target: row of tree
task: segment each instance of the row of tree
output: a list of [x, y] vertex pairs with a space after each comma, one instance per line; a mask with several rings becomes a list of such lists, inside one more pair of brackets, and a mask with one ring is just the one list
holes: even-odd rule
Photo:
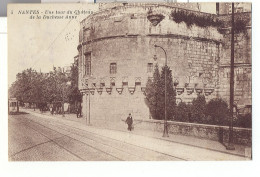
[[179, 104], [176, 108], [176, 113], [174, 117], [172, 119], [177, 121], [188, 122], [200, 123], [205, 124], [224, 125], [228, 125], [230, 116], [229, 113], [228, 104], [223, 100], [219, 98], [215, 98], [211, 100], [207, 103], [205, 97], [206, 96], [200, 95], [199, 94], [195, 100], [194, 98], [191, 104], [187, 104], [183, 102]]
[[[223, 99], [219, 98], [215, 98], [210, 100], [211, 101], [206, 102], [205, 96], [201, 95], [198, 95], [197, 98], [192, 101], [192, 103], [188, 104], [182, 102], [177, 106], [176, 107], [174, 117], [171, 117], [171, 120], [186, 122], [205, 124], [218, 125], [228, 126], [229, 125], [230, 117], [231, 117], [228, 105]], [[245, 114], [238, 114], [234, 117], [233, 121], [233, 125], [238, 127], [251, 128], [252, 126], [252, 116], [249, 112]]]
[[21, 103], [26, 103], [40, 105], [50, 103], [65, 102], [70, 103], [81, 102], [81, 95], [78, 89], [78, 71], [77, 67], [73, 65], [71, 69], [70, 73], [66, 73], [61, 70], [57, 70], [54, 66], [53, 71], [46, 73], [38, 72], [30, 68], [25, 70], [20, 73], [18, 73], [16, 77], [16, 81], [13, 83], [9, 89], [9, 96], [17, 98]]
[[[228, 104], [224, 100], [219, 98], [212, 99], [207, 103], [204, 95], [199, 95], [189, 104], [182, 102], [176, 105], [176, 94], [170, 68], [165, 65], [160, 72], [157, 64], [154, 70], [153, 79], [148, 79], [146, 87], [146, 102], [150, 110], [151, 115], [153, 119], [163, 120], [165, 117], [165, 71], [166, 73], [166, 88], [167, 90], [166, 101], [167, 119], [176, 121], [196, 123], [206, 124], [221, 125], [229, 125], [230, 115]], [[252, 125], [251, 113], [244, 115], [238, 115], [234, 121], [234, 126], [250, 128]]]

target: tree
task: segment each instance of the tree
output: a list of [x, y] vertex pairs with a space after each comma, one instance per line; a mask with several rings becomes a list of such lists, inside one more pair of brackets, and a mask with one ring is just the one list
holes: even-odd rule
[[[167, 115], [167, 119], [173, 119], [175, 111], [176, 105], [176, 93], [174, 89], [172, 74], [172, 73], [169, 67], [168, 66], [164, 66], [162, 69], [161, 76], [161, 84], [163, 89], [162, 90], [162, 96], [158, 99], [160, 99], [160, 103], [164, 103], [161, 105], [164, 105], [163, 107], [165, 107], [165, 83], [166, 83], [166, 89], [167, 87], [166, 98], [166, 105]], [[165, 115], [165, 111], [163, 111], [163, 118]], [[165, 81], [165, 71], [166, 73], [166, 82]]]
[[195, 99], [193, 99], [192, 104], [192, 113], [190, 122], [201, 123], [205, 123], [207, 118], [205, 114], [206, 108], [206, 100], [204, 95], [197, 95], [197, 98]]
[[38, 73], [34, 70], [30, 68], [23, 71], [21, 72], [23, 73], [18, 73], [16, 77], [16, 81], [14, 82], [9, 90], [9, 93], [10, 97], [16, 97], [19, 101], [23, 102], [34, 103], [38, 103], [42, 101], [43, 100], [42, 87], [42, 83], [43, 79], [42, 75]]
[[240, 115], [240, 113], [234, 123], [234, 127], [235, 126], [246, 128], [252, 128], [252, 114], [250, 113], [248, 113], [244, 115]]
[[36, 104], [57, 101], [68, 100], [68, 87], [66, 84], [69, 80], [69, 79], [66, 75], [66, 74], [61, 71], [58, 71], [55, 69], [47, 75], [46, 75], [42, 73], [38, 73], [34, 70], [30, 68], [25, 70], [20, 73], [17, 74], [16, 80], [9, 89], [9, 93], [11, 97], [16, 97], [19, 101], [31, 103], [36, 103]]
[[[21, 102], [35, 103], [38, 107], [42, 107], [48, 103], [56, 103], [60, 105], [65, 102], [73, 104], [76, 104], [81, 101], [81, 95], [78, 89], [78, 67], [73, 65], [71, 68], [71, 74], [64, 73], [61, 69], [52, 68], [54, 69], [48, 73], [44, 74], [40, 72], [39, 74], [34, 70], [30, 68], [23, 71], [17, 74], [16, 80], [9, 89], [9, 93], [10, 97], [15, 97]], [[68, 83], [72, 83], [69, 86]]]
[[229, 117], [228, 118], [229, 112], [228, 105], [223, 99], [219, 98], [214, 98], [216, 99], [212, 99], [207, 103], [206, 110], [206, 114], [210, 116], [210, 124], [223, 125], [228, 125], [228, 121]]
[[180, 102], [176, 107], [174, 116], [174, 120], [176, 121], [185, 122], [189, 122], [189, 117], [191, 114], [191, 110], [192, 106], [191, 104], [187, 104], [184, 102]]
[[160, 75], [159, 69], [157, 64], [156, 64], [153, 75], [153, 79], [148, 79], [146, 86], [146, 101], [147, 99], [149, 109], [153, 119], [156, 119], [163, 120], [165, 115], [165, 71], [166, 73], [166, 79], [167, 93], [166, 98], [167, 104], [166, 108], [167, 112], [167, 119], [172, 119], [173, 117], [175, 105], [175, 92], [173, 87], [173, 83], [171, 71], [170, 71], [169, 67], [163, 67]]
[[69, 79], [71, 83], [69, 90], [68, 96], [69, 100], [70, 103], [73, 104], [78, 104], [78, 102], [81, 102], [82, 98], [82, 96], [78, 88], [78, 67], [76, 65], [72, 65], [71, 68], [71, 73]]
[[146, 98], [148, 102], [148, 107], [149, 107], [152, 118], [157, 119], [162, 119], [160, 113], [160, 108], [159, 99], [161, 91], [160, 75], [158, 65], [156, 64], [153, 75], [153, 79], [149, 78], [148, 79], [146, 86]]

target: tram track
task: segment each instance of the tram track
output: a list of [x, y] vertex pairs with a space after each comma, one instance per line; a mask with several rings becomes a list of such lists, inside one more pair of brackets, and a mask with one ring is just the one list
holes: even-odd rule
[[[143, 153], [142, 152], [142, 151], [146, 151], [150, 153], [150, 154], [154, 153], [156, 154], [164, 157], [164, 159], [173, 160], [173, 159], [178, 160], [187, 160], [185, 159], [170, 155], [160, 152], [145, 148], [135, 145], [120, 141], [109, 137], [105, 137], [101, 135], [69, 125], [67, 125], [64, 123], [60, 121], [54, 120], [49, 120], [51, 119], [45, 120], [41, 119], [41, 120], [37, 119], [37, 122], [31, 118], [27, 118], [27, 121], [30, 121], [31, 124], [37, 125], [43, 127], [60, 134], [64, 136], [79, 142], [83, 144], [96, 150], [106, 154], [116, 159], [117, 160], [126, 160], [128, 159], [121, 158], [111, 153], [112, 152], [116, 152], [119, 154], [126, 154], [123, 156], [129, 157], [133, 160], [150, 160], [149, 158], [145, 158], [139, 155]], [[131, 148], [140, 152], [138, 156], [137, 153], [131, 153]], [[85, 141], [79, 140], [83, 138], [89, 142], [87, 144]], [[102, 148], [108, 149], [109, 152], [102, 150]], [[67, 134], [62, 133], [61, 130], [67, 132]], [[118, 148], [118, 145], [122, 145], [121, 148]], [[69, 150], [63, 147], [65, 149], [69, 151]], [[130, 147], [130, 151], [129, 149], [128, 147]], [[23, 123], [27, 124], [26, 122]], [[36, 129], [33, 130], [37, 131]], [[93, 145], [95, 144], [96, 146]]]
[[[200, 145], [192, 144], [184, 142], [177, 141], [173, 140], [163, 139], [163, 140], [171, 143], [175, 143], [186, 146], [202, 149], [216, 153], [221, 153], [232, 156], [235, 156], [239, 158], [246, 158], [245, 155], [237, 153], [232, 152], [228, 152], [221, 150], [215, 149], [217, 148], [205, 147]], [[154, 137], [147, 135], [146, 137], [152, 138], [154, 139], [161, 140], [161, 138], [155, 137]], [[64, 119], [68, 122], [69, 121], [76, 123], [76, 121], [67, 119]], [[180, 159], [181, 160], [189, 160], [191, 159], [180, 158], [181, 157], [177, 157], [175, 157]], [[76, 127], [74, 127], [74, 128], [88, 132], [86, 130], [80, 129]], [[125, 131], [119, 130], [115, 130], [123, 133], [125, 133]], [[155, 151], [155, 152], [163, 153], [162, 154], [164, 153], [157, 151]], [[101, 129], [100, 127], [96, 127], [96, 128]], [[59, 119], [56, 119], [56, 121], [59, 121]], [[99, 136], [101, 135], [97, 134], [95, 134]], [[113, 129], [110, 130], [114, 131]], [[141, 136], [143, 135], [138, 135]], [[168, 155], [170, 154], [165, 154]], [[37, 112], [36, 114], [38, 114]], [[91, 133], [93, 133], [92, 131]], [[134, 132], [133, 134], [135, 134]], [[113, 139], [112, 137], [111, 139]], [[116, 140], [115, 138], [114, 140]], [[143, 148], [142, 146], [141, 148]], [[174, 157], [176, 156], [172, 156]]]
[[25, 123], [26, 122], [20, 123], [35, 131], [39, 133], [43, 136], [50, 140], [49, 141], [41, 143], [26, 149], [20, 151], [11, 156], [12, 158], [15, 154], [16, 155], [30, 149], [35, 147], [39, 145], [46, 144], [44, 143], [52, 142], [59, 146], [59, 147], [64, 149], [65, 150], [69, 153], [83, 161], [87, 160], [85, 159], [84, 159], [78, 156], [78, 155], [67, 148], [66, 148], [55, 141], [56, 140], [66, 137], [71, 139], [75, 141], [77, 141], [91, 148], [108, 155], [118, 160], [124, 160], [119, 158], [118, 158], [115, 156], [99, 149], [95, 147], [78, 140], [72, 137], [67, 134], [62, 133], [46, 126], [44, 125], [31, 120], [27, 120], [31, 123], [39, 125], [50, 130], [60, 134], [62, 135], [61, 137], [53, 139], [50, 138], [40, 131]]
[[[69, 129], [64, 129], [63, 127], [59, 127], [59, 128], [70, 132], [77, 135], [102, 144], [109, 147], [112, 147], [118, 150], [130, 154], [128, 155], [139, 157], [135, 154], [124, 151], [128, 149], [122, 150], [120, 149], [115, 146], [112, 146], [108, 144], [100, 142], [101, 140], [97, 138], [95, 139], [85, 135], [86, 133], [90, 135], [92, 137], [94, 135], [100, 138], [104, 138], [112, 140], [121, 143], [119, 144], [124, 144], [128, 146], [134, 146], [134, 147], [142, 149], [147, 151], [151, 151], [155, 153], [160, 153], [158, 154], [164, 155], [170, 157], [172, 157], [179, 160], [187, 160], [182, 158], [181, 158], [167, 154], [160, 152], [149, 149], [139, 146], [131, 144], [114, 139], [110, 137], [105, 137], [101, 135], [85, 130], [79, 129], [81, 128], [74, 127], [70, 125], [70, 126], [63, 124], [62, 125], [59, 121], [59, 124], [68, 128]], [[72, 132], [71, 130], [73, 129], [78, 131], [82, 131], [83, 135], [78, 133]], [[52, 125], [56, 127], [58, 126], [56, 125]], [[146, 159], [141, 159], [144, 160], [148, 160]]]

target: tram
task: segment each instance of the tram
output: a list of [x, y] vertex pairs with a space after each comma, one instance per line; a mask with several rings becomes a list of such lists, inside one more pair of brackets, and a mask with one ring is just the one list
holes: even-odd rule
[[12, 113], [19, 112], [19, 101], [15, 98], [10, 98], [8, 101], [8, 110], [9, 114]]

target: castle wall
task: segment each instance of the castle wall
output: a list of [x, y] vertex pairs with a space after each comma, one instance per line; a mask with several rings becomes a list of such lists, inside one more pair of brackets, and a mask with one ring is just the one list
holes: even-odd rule
[[[252, 93], [252, 73], [251, 69], [252, 65], [251, 58], [252, 57], [251, 50], [251, 13], [243, 13], [235, 15], [235, 21], [239, 20], [239, 18], [243, 18], [246, 23], [246, 31], [238, 33], [235, 32], [234, 41], [234, 63], [235, 68], [234, 73], [234, 101], [237, 106], [241, 108], [246, 105], [251, 105]], [[220, 62], [219, 73], [220, 83], [219, 92], [220, 96], [224, 99], [229, 103], [230, 91], [230, 72], [231, 50], [231, 37], [230, 30], [226, 30], [225, 34], [223, 36], [223, 47], [220, 53], [221, 60]], [[220, 17], [227, 22], [231, 20], [231, 15]], [[226, 27], [230, 27], [230, 24], [226, 23]]]
[[[145, 87], [148, 78], [152, 76], [153, 72], [147, 72], [148, 63], [158, 64], [160, 68], [164, 66], [165, 60], [165, 55], [162, 49], [153, 47], [155, 44], [164, 48], [167, 54], [168, 64], [172, 71], [173, 79], [179, 81], [177, 88], [183, 89], [184, 92], [178, 92], [177, 99], [187, 102], [191, 102], [193, 98], [196, 98], [198, 93], [204, 94], [207, 100], [217, 97], [222, 97], [227, 98], [228, 88], [228, 77], [222, 76], [228, 72], [226, 67], [229, 53], [228, 42], [228, 37], [219, 33], [217, 29], [212, 27], [206, 28], [201, 28], [194, 25], [188, 28], [184, 22], [177, 24], [169, 16], [174, 7], [146, 5], [138, 6], [131, 5], [118, 7], [108, 10], [103, 10], [90, 16], [81, 22], [79, 52], [79, 87], [83, 92], [84, 84], [88, 83], [88, 87], [101, 87], [101, 83], [105, 83], [102, 94], [99, 94], [96, 89], [94, 95], [90, 95], [91, 109], [91, 117], [103, 119], [121, 119], [131, 112], [137, 117], [143, 119], [149, 119], [149, 111], [145, 101], [145, 96], [140, 88]], [[147, 17], [148, 11], [152, 11], [152, 14], [160, 14], [165, 17], [159, 23], [155, 25], [149, 21]], [[84, 62], [85, 54], [91, 54], [91, 76], [84, 74]], [[248, 49], [243, 48], [244, 42], [248, 42], [243, 40], [236, 45], [243, 47], [237, 49], [238, 53], [235, 55], [246, 55]], [[237, 76], [239, 81], [236, 87], [240, 88], [244, 83], [249, 81], [247, 77]], [[113, 74], [110, 73], [110, 63], [116, 63], [117, 67], [117, 72]], [[106, 88], [109, 87], [111, 82], [115, 82], [111, 94], [106, 92]], [[214, 92], [206, 94], [204, 89], [209, 89]], [[128, 88], [135, 88], [135, 92], [131, 94]], [[123, 88], [122, 94], [117, 92], [117, 88]], [[238, 73], [250, 72], [239, 69], [238, 69]], [[122, 82], [127, 82], [129, 86], [122, 86]], [[136, 86], [136, 82], [141, 82], [141, 85]], [[243, 57], [243, 61], [249, 57]], [[249, 48], [252, 43], [248, 43]], [[83, 108], [85, 104], [83, 101]]]

